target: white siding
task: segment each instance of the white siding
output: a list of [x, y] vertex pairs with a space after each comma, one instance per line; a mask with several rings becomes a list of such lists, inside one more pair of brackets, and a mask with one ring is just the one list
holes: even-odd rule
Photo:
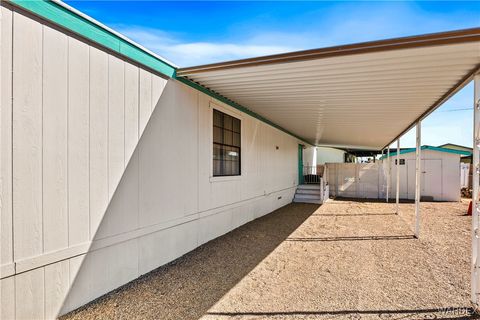
[[45, 319], [54, 319], [59, 313], [63, 305], [63, 302], [68, 293], [70, 287], [69, 276], [69, 261], [67, 260], [45, 266], [44, 270], [45, 284]]
[[109, 200], [108, 187], [108, 54], [95, 48], [90, 48], [90, 102], [90, 146], [89, 150], [90, 154], [89, 158], [90, 176], [90, 241], [101, 223], [103, 215], [107, 208]]
[[130, 64], [125, 64], [125, 136], [125, 163], [127, 164], [131, 157], [138, 142], [139, 124], [139, 68]]
[[[44, 224], [44, 230], [48, 230], [44, 234], [45, 252], [57, 250], [68, 246], [68, 222], [67, 173], [67, 132], [68, 74], [67, 70], [68, 64], [68, 40], [67, 36], [58, 31], [45, 27], [43, 45], [43, 106], [48, 106], [43, 109], [43, 200]], [[58, 232], [47, 232], [54, 229]]]
[[147, 71], [140, 69], [139, 76], [139, 136], [142, 135], [148, 121], [152, 112], [152, 74]]
[[0, 319], [15, 319], [15, 277], [8, 277], [10, 278], [0, 279]]
[[108, 164], [109, 172], [108, 176], [109, 182], [109, 198], [111, 198], [117, 187], [125, 167], [125, 130], [124, 83], [124, 63], [119, 59], [109, 55], [108, 76], [108, 143]]
[[2, 278], [14, 273], [13, 256], [13, 237], [12, 228], [13, 224], [12, 215], [12, 66], [12, 11], [0, 7], [0, 102], [1, 106], [0, 111], [0, 202], [0, 319], [15, 319], [15, 278], [11, 277], [3, 279]]
[[73, 38], [69, 38], [68, 93], [68, 176], [69, 230], [69, 244], [74, 245], [82, 243], [89, 240], [89, 117], [89, 49], [87, 45]]
[[42, 98], [43, 28], [39, 23], [14, 12], [13, 57], [13, 164], [13, 209], [15, 213], [14, 218], [14, 247], [15, 259], [23, 259], [43, 254], [42, 189], [42, 152], [43, 148], [42, 141], [43, 132], [42, 113]]
[[[297, 181], [297, 139], [174, 80], [166, 80], [148, 71], [17, 13], [14, 14], [13, 45], [11, 39], [11, 11], [2, 7], [1, 88], [2, 92], [1, 129], [1, 169], [2, 225], [1, 270], [9, 270], [9, 274], [1, 274], [0, 290], [1, 316], [7, 318], [14, 314], [19, 318], [51, 318], [71, 310], [143, 274], [177, 258], [200, 245], [292, 201]], [[217, 108], [242, 120], [242, 173], [240, 177], [212, 178], [212, 108]], [[12, 78], [11, 56], [12, 44], [14, 57]], [[12, 232], [12, 196], [14, 216]], [[13, 109], [9, 92], [13, 92]]]
[[11, 76], [12, 72], [12, 12], [1, 7], [0, 34], [1, 48], [0, 55], [0, 101], [1, 105], [0, 112], [0, 145], [1, 149], [0, 156], [0, 258], [0, 279], [8, 268], [12, 270], [13, 255], [12, 214], [12, 80]]

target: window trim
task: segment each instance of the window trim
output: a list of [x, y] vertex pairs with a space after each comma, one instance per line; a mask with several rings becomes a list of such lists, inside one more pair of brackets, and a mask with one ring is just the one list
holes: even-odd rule
[[[208, 141], [210, 145], [209, 151], [210, 150], [209, 156], [210, 170], [209, 178], [210, 182], [217, 182], [226, 181], [239, 180], [243, 177], [242, 162], [242, 153], [246, 150], [243, 146], [244, 134], [244, 121], [245, 119], [242, 114], [216, 103], [210, 102], [209, 105], [209, 131], [210, 132]], [[214, 150], [213, 145], [214, 145], [213, 138], [213, 111], [214, 109], [221, 112], [240, 120], [240, 175], [231, 175], [213, 176], [213, 154]]]

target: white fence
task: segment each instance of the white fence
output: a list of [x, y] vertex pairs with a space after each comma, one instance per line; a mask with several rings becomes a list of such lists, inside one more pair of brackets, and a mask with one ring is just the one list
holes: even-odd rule
[[386, 171], [381, 163], [326, 163], [327, 168], [329, 191], [332, 196], [341, 197], [357, 198], [380, 199], [385, 197], [386, 191]]

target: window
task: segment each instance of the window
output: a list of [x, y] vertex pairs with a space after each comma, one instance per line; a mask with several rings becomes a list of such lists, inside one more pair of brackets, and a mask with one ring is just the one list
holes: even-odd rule
[[[405, 159], [400, 159], [400, 165], [405, 165]], [[397, 165], [397, 159], [395, 159], [395, 165]]]
[[241, 143], [241, 124], [240, 120], [213, 108], [213, 176], [231, 176], [240, 175]]

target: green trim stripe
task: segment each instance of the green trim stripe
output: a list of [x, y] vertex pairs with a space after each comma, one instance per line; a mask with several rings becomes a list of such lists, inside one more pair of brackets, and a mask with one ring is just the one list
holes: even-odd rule
[[[425, 146], [421, 146], [421, 150], [430, 150], [448, 153], [457, 154], [467, 156], [471, 155], [472, 153], [468, 151], [464, 151], [451, 149], [447, 148], [424, 145]], [[400, 151], [400, 155], [408, 153], [415, 152], [417, 148], [408, 148], [410, 149], [405, 149]], [[397, 152], [396, 151], [394, 152], [390, 152], [390, 157], [396, 156]], [[380, 157], [380, 160], [387, 158], [387, 155], [383, 155], [385, 156]]]
[[308, 141], [301, 137], [296, 135], [280, 126], [274, 123], [258, 114], [239, 104], [223, 96], [204, 87], [199, 84], [188, 79], [183, 77], [177, 77], [176, 79], [181, 82], [224, 103], [253, 117], [261, 121], [270, 125], [271, 126], [288, 134], [309, 145], [315, 146], [315, 144]]
[[111, 32], [73, 12], [65, 8], [54, 2], [46, 0], [10, 0], [10, 2], [41, 17], [73, 32], [85, 38], [101, 45], [111, 50], [129, 58], [169, 77], [174, 77], [176, 72], [175, 67], [134, 45]]

